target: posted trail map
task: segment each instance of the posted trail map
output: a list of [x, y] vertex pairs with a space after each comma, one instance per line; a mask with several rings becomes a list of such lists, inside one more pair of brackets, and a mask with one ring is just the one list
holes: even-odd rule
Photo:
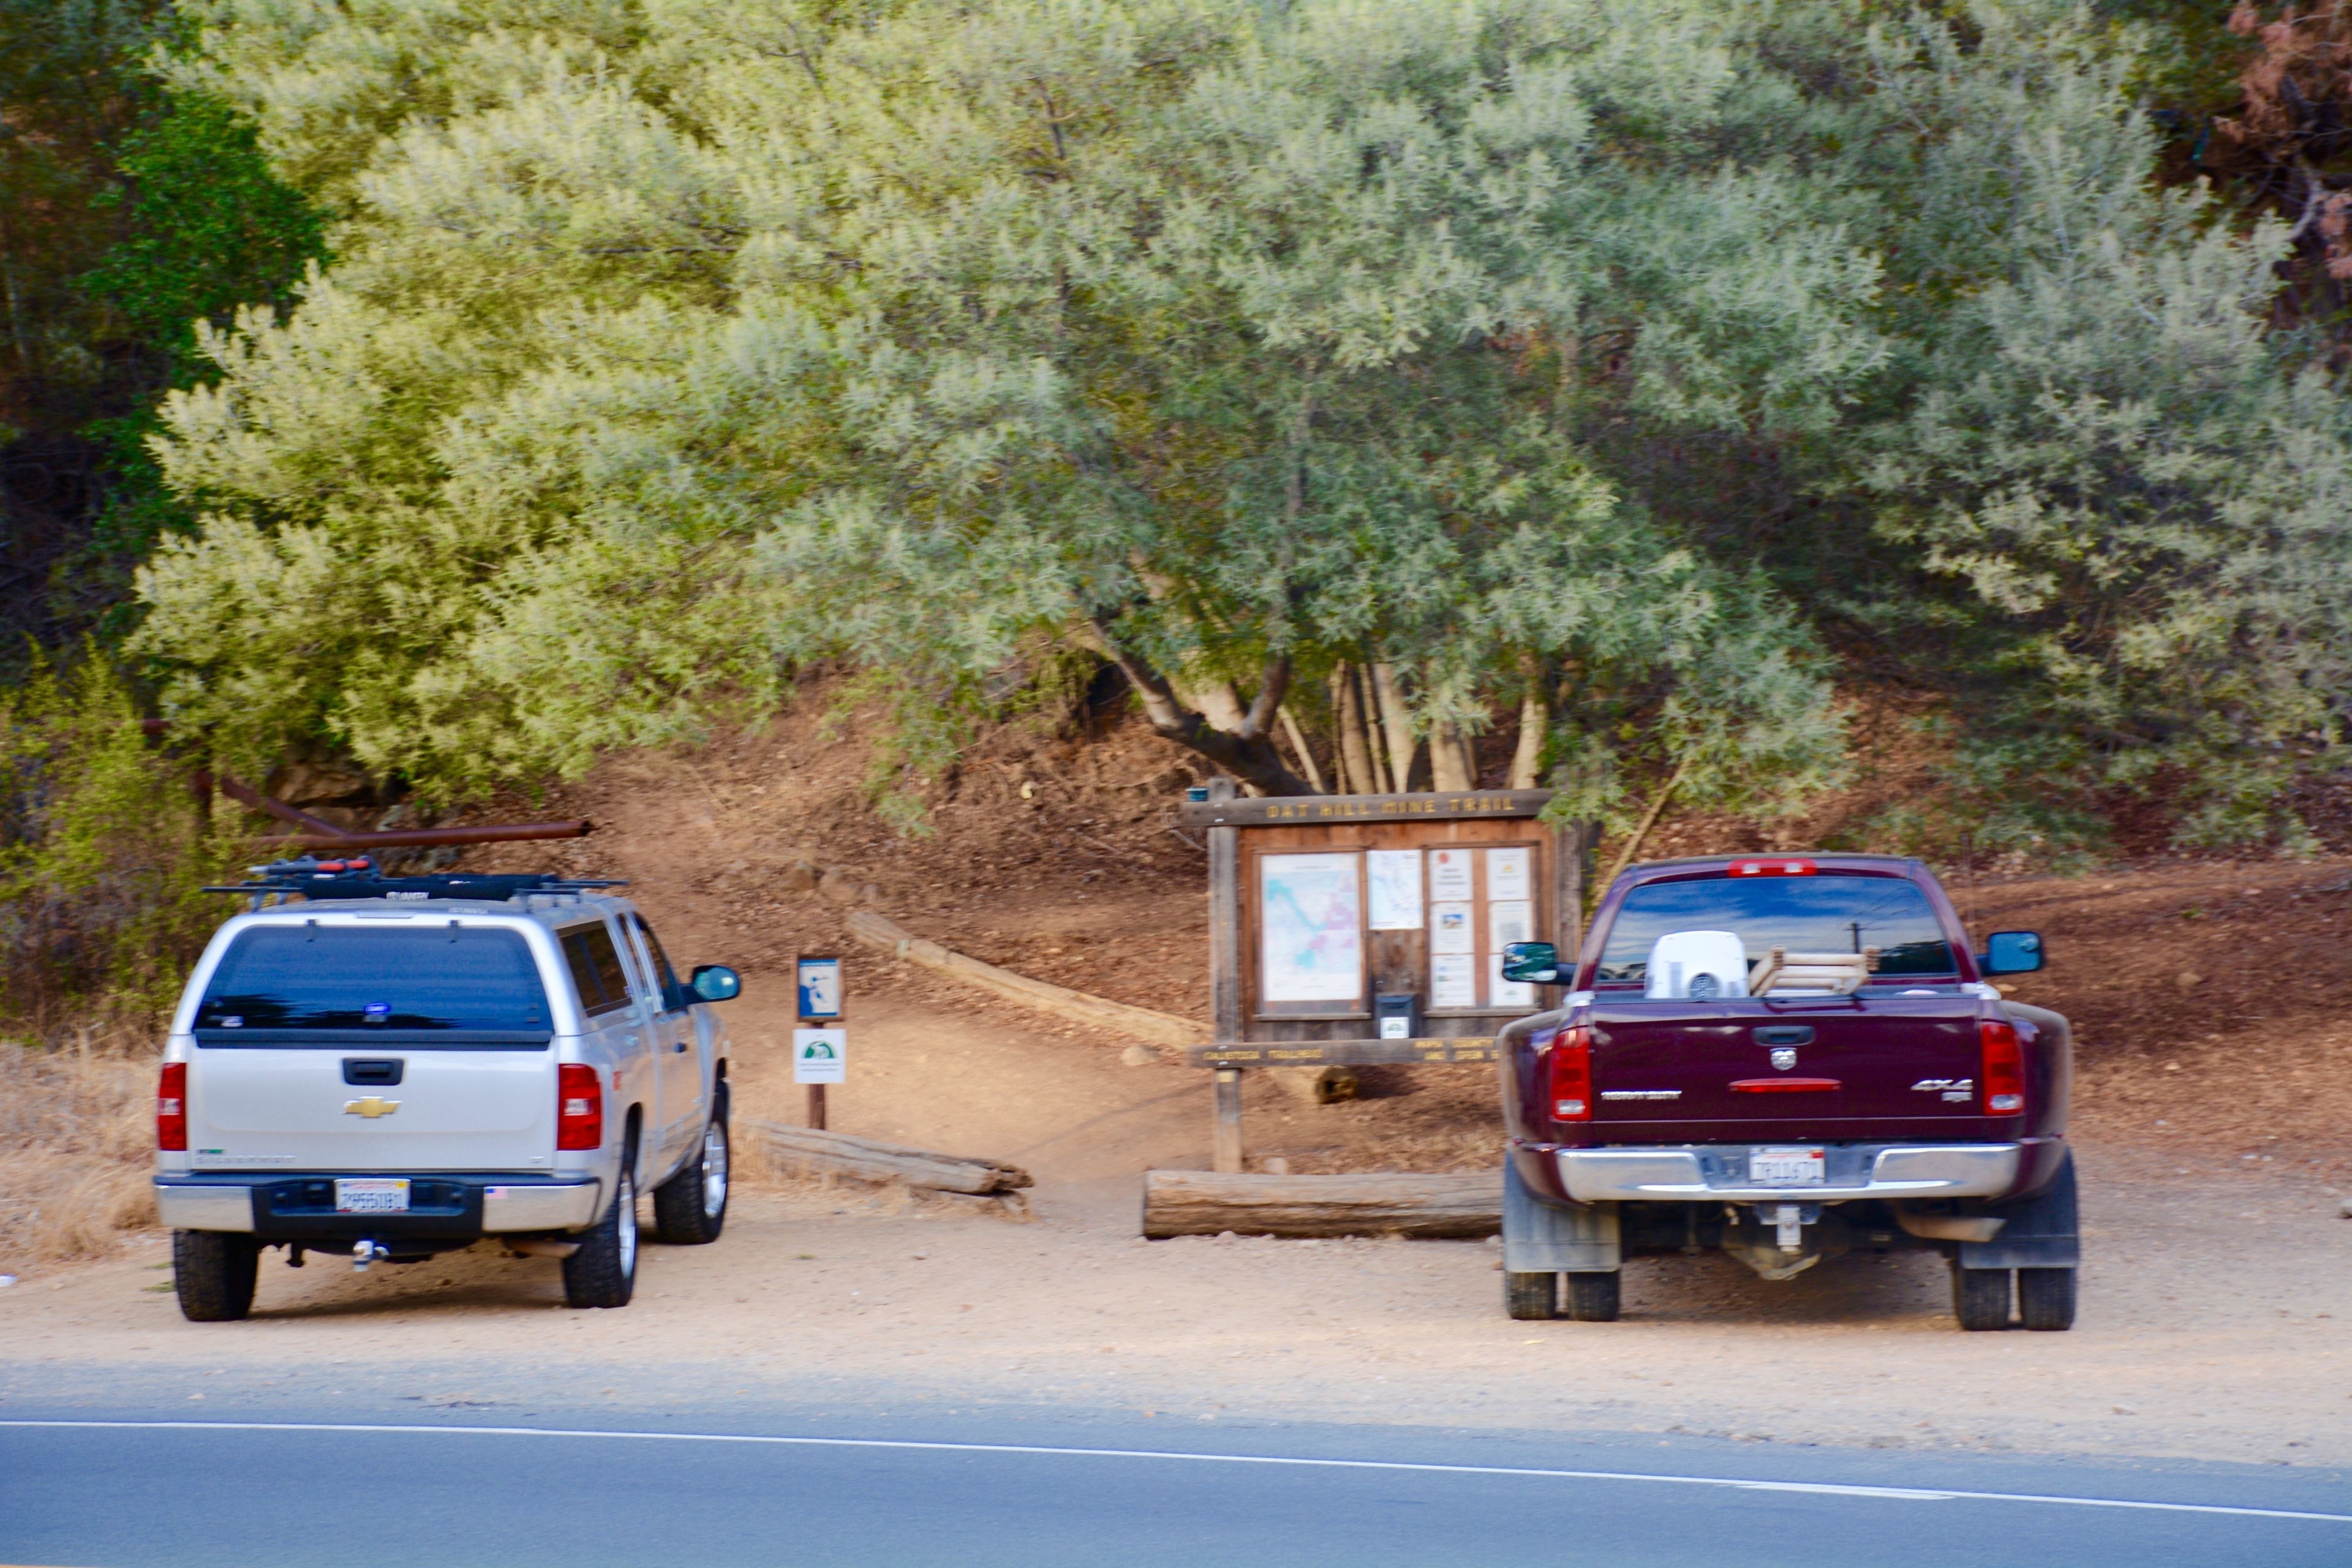
[[1362, 995], [1361, 889], [1359, 858], [1351, 853], [1268, 855], [1260, 861], [1260, 999], [1265, 1002], [1325, 1002], [1356, 1005]]

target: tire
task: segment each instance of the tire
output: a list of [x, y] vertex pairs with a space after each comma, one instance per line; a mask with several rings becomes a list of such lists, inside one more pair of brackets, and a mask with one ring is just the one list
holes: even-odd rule
[[567, 1304], [577, 1309], [625, 1307], [632, 1300], [638, 1244], [632, 1156], [624, 1158], [614, 1203], [597, 1225], [581, 1235], [579, 1249], [561, 1262]]
[[2021, 1322], [2027, 1331], [2059, 1331], [2069, 1330], [2074, 1324], [2076, 1308], [2076, 1269], [2063, 1268], [2025, 1268], [2016, 1271]]
[[1572, 1271], [1566, 1274], [1566, 1316], [1572, 1321], [1590, 1322], [1610, 1322], [1618, 1321], [1621, 1314], [1621, 1275], [1615, 1271]]
[[187, 1320], [198, 1322], [239, 1321], [248, 1316], [256, 1289], [259, 1247], [253, 1237], [242, 1234], [179, 1230], [173, 1232], [173, 1283], [181, 1310]]
[[1551, 1272], [1506, 1272], [1503, 1277], [1506, 1310], [1510, 1319], [1523, 1321], [1549, 1321], [1557, 1317], [1558, 1277]]
[[661, 1241], [675, 1245], [704, 1245], [718, 1239], [723, 1228], [729, 1196], [730, 1173], [729, 1127], [721, 1110], [709, 1121], [695, 1156], [653, 1194], [656, 1230]]
[[1955, 1313], [1962, 1331], [1985, 1331], [2004, 1330], [2011, 1326], [2011, 1270], [1968, 1268], [1954, 1263], [1952, 1269]]

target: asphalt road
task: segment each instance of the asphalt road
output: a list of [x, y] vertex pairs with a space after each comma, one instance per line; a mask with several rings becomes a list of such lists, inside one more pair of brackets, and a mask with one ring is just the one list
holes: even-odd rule
[[2035, 1564], [2287, 1568], [2352, 1563], [2352, 1490], [2335, 1471], [1908, 1455], [1323, 1426], [1190, 1432], [1072, 1419], [869, 1421], [833, 1431], [661, 1420], [640, 1430], [307, 1421], [279, 1412], [248, 1422], [16, 1408], [0, 1413], [0, 1563], [95, 1568], [344, 1568], [636, 1564], [1005, 1568], [1167, 1564], [1186, 1568], [1546, 1563], [1771, 1568]]

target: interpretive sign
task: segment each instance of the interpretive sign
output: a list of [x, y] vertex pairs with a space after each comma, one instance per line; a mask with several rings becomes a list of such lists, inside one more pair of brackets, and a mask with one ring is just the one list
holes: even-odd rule
[[810, 1086], [845, 1082], [846, 1030], [835, 1028], [797, 1028], [793, 1032], [794, 1082]]

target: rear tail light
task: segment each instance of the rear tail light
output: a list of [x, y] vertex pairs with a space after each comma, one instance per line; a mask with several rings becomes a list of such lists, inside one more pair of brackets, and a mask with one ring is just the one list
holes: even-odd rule
[[1549, 1117], [1556, 1121], [1590, 1121], [1593, 1100], [1590, 1028], [1580, 1026], [1561, 1030], [1546, 1056], [1543, 1066], [1546, 1101]]
[[188, 1147], [188, 1123], [186, 1109], [186, 1063], [170, 1062], [161, 1066], [156, 1103], [156, 1148], [164, 1152], [185, 1152]]
[[595, 1151], [604, 1143], [604, 1113], [601, 1080], [595, 1067], [581, 1064], [563, 1064], [559, 1067], [559, 1112], [557, 1149], [561, 1151]]
[[1817, 874], [1817, 865], [1812, 859], [1801, 858], [1770, 857], [1735, 861], [1730, 868], [1730, 874], [1737, 877], [1772, 876], [1810, 876]]
[[2015, 1115], [2024, 1109], [2024, 1086], [2021, 1043], [2015, 1026], [2009, 1021], [1979, 1020], [1981, 1058], [1979, 1082], [1983, 1110], [1990, 1115]]

